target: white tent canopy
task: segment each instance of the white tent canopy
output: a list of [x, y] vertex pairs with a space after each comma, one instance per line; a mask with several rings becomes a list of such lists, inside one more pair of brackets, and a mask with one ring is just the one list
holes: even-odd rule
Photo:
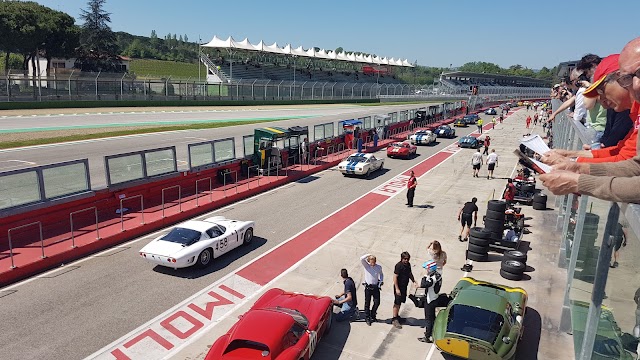
[[281, 48], [275, 42], [271, 45], [265, 45], [262, 40], [257, 44], [253, 44], [246, 38], [241, 41], [236, 41], [230, 36], [225, 40], [221, 39], [214, 35], [213, 39], [209, 42], [201, 45], [204, 47], [245, 50], [250, 51], [258, 51], [271, 53], [323, 59], [347, 61], [364, 63], [378, 65], [385, 65], [405, 67], [414, 67], [405, 59], [388, 59], [385, 57], [381, 58], [377, 56], [373, 57], [370, 55], [365, 56], [346, 53], [345, 52], [337, 53], [333, 51], [326, 51], [322, 49], [316, 52], [314, 46], [305, 51], [302, 46], [294, 48], [289, 44]]

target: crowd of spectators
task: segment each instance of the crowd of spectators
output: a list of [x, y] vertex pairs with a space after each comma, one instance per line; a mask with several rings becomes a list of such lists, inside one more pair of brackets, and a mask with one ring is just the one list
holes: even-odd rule
[[637, 134], [640, 122], [640, 36], [626, 44], [619, 54], [610, 55], [604, 58], [591, 54], [584, 56], [571, 73], [569, 78], [553, 87], [551, 96], [564, 102], [550, 117], [548, 121], [554, 121], [560, 112], [573, 108], [567, 120], [576, 122], [576, 126], [585, 126], [593, 136], [592, 144], [585, 144], [582, 151], [572, 151], [561, 149], [554, 149], [543, 155], [542, 161], [552, 166], [553, 171], [539, 176], [543, 183], [550, 191], [557, 195], [563, 195], [571, 193], [583, 194], [606, 200], [633, 203], [640, 203], [640, 156], [637, 150], [640, 144]]

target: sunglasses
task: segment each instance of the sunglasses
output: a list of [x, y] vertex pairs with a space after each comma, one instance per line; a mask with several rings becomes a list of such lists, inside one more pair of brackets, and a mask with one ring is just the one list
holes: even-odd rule
[[620, 78], [620, 74], [619, 71], [615, 71], [615, 72], [608, 74], [602, 82], [597, 86], [595, 90], [598, 95], [604, 95], [607, 84], [612, 81], [616, 81]]
[[633, 83], [633, 78], [636, 77], [640, 78], [640, 69], [639, 69], [634, 72], [635, 73], [623, 75], [618, 78], [617, 81], [620, 86], [624, 88], [629, 88]]

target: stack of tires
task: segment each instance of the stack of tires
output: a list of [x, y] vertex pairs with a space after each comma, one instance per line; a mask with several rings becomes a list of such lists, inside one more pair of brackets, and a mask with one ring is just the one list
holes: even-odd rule
[[518, 281], [522, 279], [526, 266], [527, 256], [525, 253], [515, 250], [504, 252], [503, 259], [501, 266], [500, 275], [505, 279]]
[[487, 261], [488, 259], [489, 244], [492, 242], [490, 232], [483, 228], [478, 227], [474, 227], [470, 229], [469, 238], [469, 242], [467, 252], [467, 259], [482, 262]]
[[533, 196], [532, 205], [533, 209], [536, 210], [545, 210], [547, 207], [547, 194], [537, 193]]
[[490, 239], [496, 241], [502, 240], [504, 232], [505, 214], [506, 207], [507, 205], [505, 201], [497, 200], [489, 200], [487, 210], [484, 222], [485, 228], [490, 234]]

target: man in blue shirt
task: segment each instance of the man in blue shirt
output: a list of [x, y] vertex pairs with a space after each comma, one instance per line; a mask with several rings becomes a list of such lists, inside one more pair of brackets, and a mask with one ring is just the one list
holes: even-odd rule
[[341, 276], [343, 280], [344, 286], [344, 291], [342, 294], [336, 295], [335, 300], [333, 300], [333, 304], [341, 307], [341, 311], [336, 314], [336, 321], [341, 322], [349, 319], [357, 310], [357, 302], [356, 289], [355, 284], [352, 278], [348, 276], [347, 270], [343, 268], [341, 271]]

